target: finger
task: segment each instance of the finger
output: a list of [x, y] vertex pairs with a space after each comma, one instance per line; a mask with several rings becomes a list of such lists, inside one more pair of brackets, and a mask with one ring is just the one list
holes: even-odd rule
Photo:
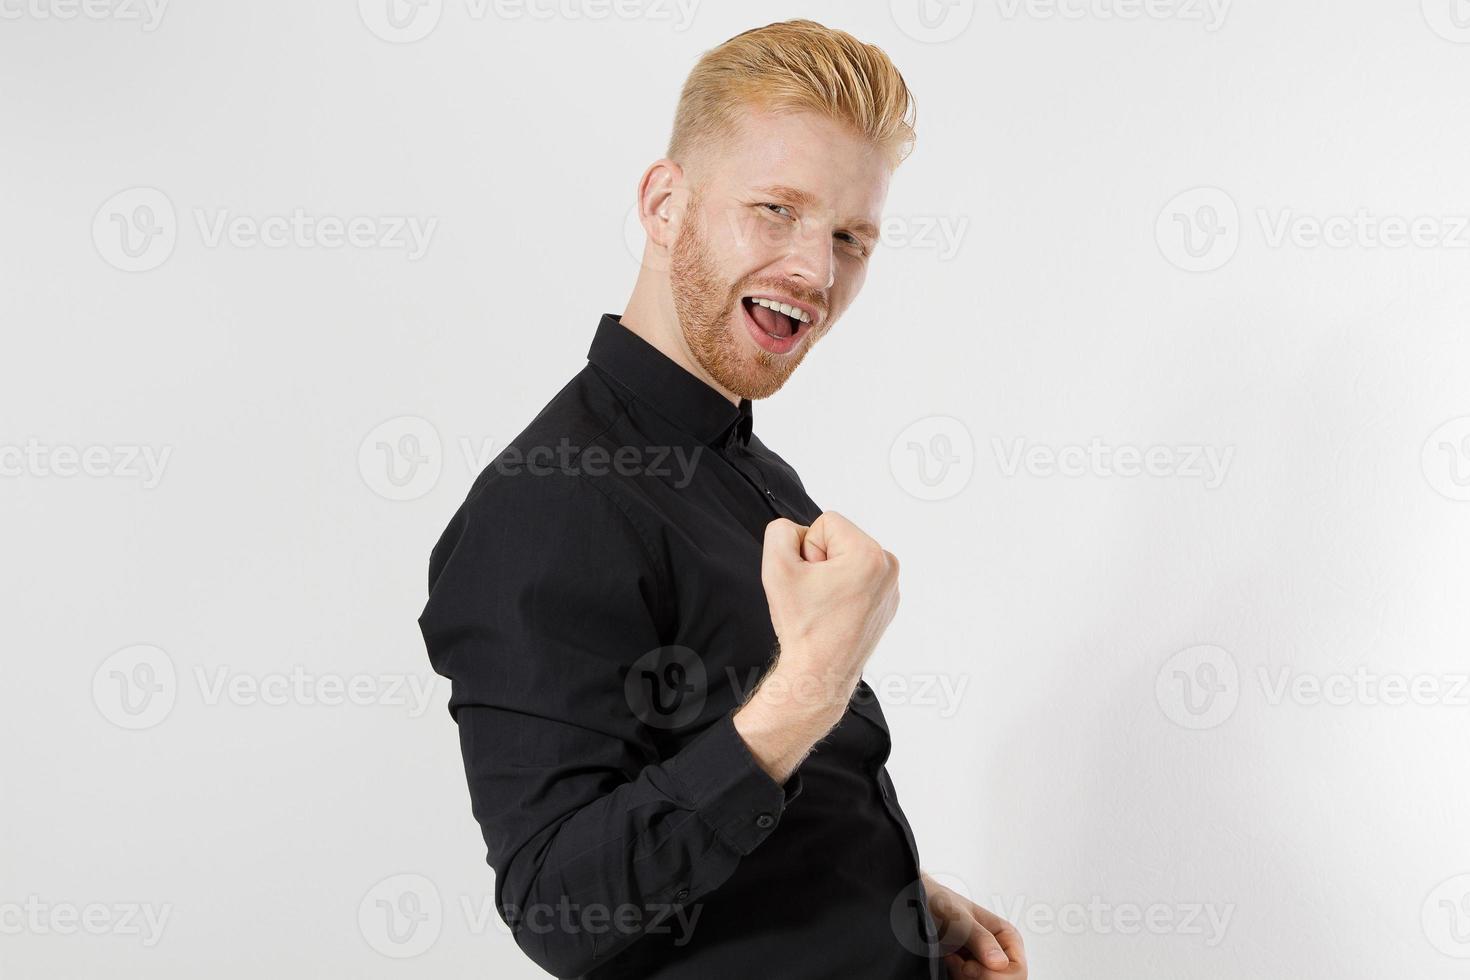
[[956, 954], [952, 952], [943, 958], [948, 977], [952, 980], [969, 980], [977, 974], [966, 973], [966, 961]]
[[803, 541], [809, 530], [786, 518], [777, 518], [766, 525], [763, 544], [763, 561], [793, 564], [800, 561], [802, 555]]
[[1009, 959], [994, 935], [987, 929], [977, 924], [970, 934], [967, 945], [974, 955], [988, 970], [1004, 970], [1009, 964]]
[[994, 936], [1011, 961], [1025, 965], [1026, 959], [1023, 939], [1019, 931], [1007, 920], [980, 906], [974, 905], [973, 912], [976, 920]]
[[979, 929], [979, 925], [968, 911], [963, 899], [951, 891], [940, 888], [929, 894], [929, 909], [938, 931], [938, 948], [945, 953], [958, 955], [966, 961], [970, 958], [965, 948], [970, 944], [972, 932]]
[[828, 557], [827, 552], [818, 537], [808, 533], [803, 536], [801, 552], [801, 557], [808, 562], [824, 561]]
[[840, 514], [834, 511], [826, 511], [813, 521], [808, 537], [827, 557], [834, 558], [849, 551], [872, 545], [871, 539], [853, 524]]

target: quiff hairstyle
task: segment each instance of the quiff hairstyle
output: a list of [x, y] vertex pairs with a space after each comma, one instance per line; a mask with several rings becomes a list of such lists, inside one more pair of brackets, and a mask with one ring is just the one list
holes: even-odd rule
[[704, 54], [689, 75], [680, 95], [667, 157], [681, 164], [715, 146], [736, 128], [738, 117], [747, 109], [781, 112], [813, 111], [844, 124], [885, 153], [893, 170], [913, 151], [915, 111], [914, 100], [900, 72], [882, 49], [808, 19], [795, 19], [745, 31]]

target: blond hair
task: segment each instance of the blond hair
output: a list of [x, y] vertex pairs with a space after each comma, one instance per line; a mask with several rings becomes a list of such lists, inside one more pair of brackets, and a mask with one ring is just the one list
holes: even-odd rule
[[735, 129], [741, 111], [750, 108], [776, 112], [813, 111], [845, 124], [885, 153], [894, 169], [913, 151], [915, 108], [913, 98], [900, 72], [880, 48], [810, 20], [795, 19], [745, 31], [704, 54], [689, 75], [680, 96], [667, 156], [680, 163], [714, 145]]

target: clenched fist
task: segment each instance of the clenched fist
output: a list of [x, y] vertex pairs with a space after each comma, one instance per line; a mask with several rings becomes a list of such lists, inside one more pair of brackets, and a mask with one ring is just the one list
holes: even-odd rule
[[840, 514], [825, 512], [808, 528], [782, 518], [767, 524], [762, 563], [762, 581], [780, 650], [777, 661], [734, 715], [734, 725], [760, 766], [779, 783], [784, 783], [821, 738], [842, 718], [865, 664], [895, 614], [899, 600], [897, 559]]
[[845, 707], [866, 663], [895, 614], [899, 601], [899, 560], [847, 519], [831, 511], [821, 514], [808, 529], [782, 517], [766, 525], [761, 576], [781, 654], [777, 666], [793, 683], [807, 682], [808, 687], [818, 689], [831, 705]]

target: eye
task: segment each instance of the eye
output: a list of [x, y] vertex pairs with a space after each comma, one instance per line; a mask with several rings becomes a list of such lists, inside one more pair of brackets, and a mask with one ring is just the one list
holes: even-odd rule
[[866, 257], [870, 251], [864, 241], [851, 233], [845, 232], [839, 232], [835, 236], [849, 246], [854, 253], [860, 257]]
[[763, 203], [761, 206], [770, 210], [774, 213], [786, 212], [783, 216], [792, 217], [794, 216], [788, 206], [774, 203]]

